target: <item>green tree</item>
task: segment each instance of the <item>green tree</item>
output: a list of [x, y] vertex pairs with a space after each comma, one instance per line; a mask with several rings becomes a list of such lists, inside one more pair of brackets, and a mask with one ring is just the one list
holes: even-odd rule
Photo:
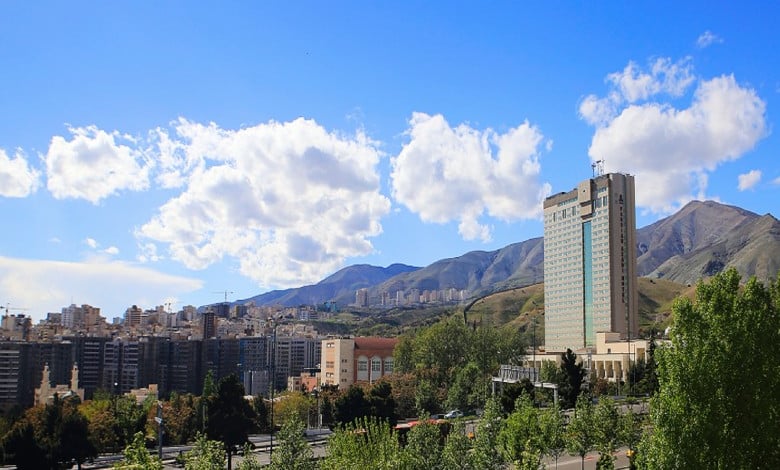
[[559, 406], [556, 405], [546, 408], [540, 413], [540, 428], [542, 445], [545, 454], [553, 458], [557, 469], [558, 460], [565, 450], [566, 443], [565, 434], [566, 431], [564, 417]]
[[260, 470], [264, 467], [255, 456], [252, 451], [252, 445], [249, 443], [245, 443], [243, 450], [243, 458], [239, 464], [237, 465], [236, 470]]
[[407, 437], [407, 444], [403, 451], [405, 464], [412, 468], [427, 469], [434, 469], [439, 467], [441, 463], [442, 443], [441, 431], [439, 427], [424, 419], [410, 430]]
[[326, 456], [321, 462], [321, 469], [326, 470], [359, 469], [395, 470], [401, 467], [402, 453], [397, 437], [392, 431], [388, 423], [370, 418], [361, 418], [336, 430], [328, 441]]
[[383, 381], [379, 381], [370, 389], [367, 400], [369, 407], [369, 414], [378, 418], [389, 422], [391, 426], [396, 424], [396, 416], [395, 411], [396, 405], [392, 393], [392, 388], [389, 382]]
[[590, 398], [582, 394], [577, 400], [574, 414], [566, 429], [566, 447], [569, 452], [581, 457], [581, 468], [584, 469], [584, 464], [585, 456], [595, 448], [597, 441], [595, 429], [595, 419], [593, 406]]
[[120, 462], [114, 465], [114, 469], [121, 470], [135, 470], [139, 469], [150, 470], [162, 470], [164, 467], [161, 461], [147, 450], [145, 446], [145, 439], [142, 432], [137, 432], [133, 437], [132, 441], [126, 446], [123, 453], [124, 459]]
[[484, 414], [477, 425], [473, 447], [472, 461], [475, 469], [480, 470], [489, 470], [502, 468], [505, 462], [502, 453], [497, 451], [499, 444], [498, 437], [501, 431], [502, 424], [502, 420], [500, 404], [496, 398], [490, 398], [486, 403]]
[[366, 398], [363, 389], [356, 385], [352, 385], [345, 394], [341, 395], [336, 401], [334, 405], [335, 411], [335, 418], [336, 422], [343, 425], [351, 423], [370, 414], [370, 404]]
[[417, 416], [429, 415], [441, 411], [438, 399], [434, 385], [429, 380], [420, 380], [415, 393], [415, 407], [417, 412]]
[[66, 464], [71, 462], [75, 462], [79, 470], [81, 469], [82, 464], [89, 460], [94, 459], [98, 455], [97, 450], [90, 437], [88, 420], [79, 410], [76, 403], [64, 403], [62, 418], [58, 432], [59, 438], [58, 442], [60, 461]]
[[403, 374], [413, 372], [415, 368], [414, 356], [415, 344], [414, 334], [408, 333], [400, 336], [394, 349], [393, 360], [394, 372]]
[[625, 413], [620, 416], [619, 425], [619, 440], [623, 445], [627, 446], [630, 452], [629, 455], [630, 467], [631, 469], [635, 468], [635, 459], [637, 447], [642, 437], [642, 422], [641, 417], [635, 414], [630, 407]]
[[780, 279], [766, 287], [753, 277], [741, 288], [740, 277], [735, 269], [730, 269], [697, 286], [695, 300], [678, 298], [673, 305], [674, 322], [670, 332], [671, 346], [658, 348], [656, 354], [659, 389], [651, 404], [650, 414], [652, 431], [640, 444], [637, 456], [641, 468], [705, 468], [760, 469], [780, 468], [780, 368], [780, 348], [776, 347], [780, 327]]
[[448, 384], [454, 370], [464, 365], [469, 353], [469, 331], [461, 319], [457, 317], [452, 317], [439, 322], [421, 331], [415, 341], [414, 360], [416, 368], [421, 369], [428, 375], [437, 388]]
[[255, 416], [255, 428], [258, 433], [266, 433], [270, 431], [269, 416], [269, 407], [266, 405], [264, 397], [260, 394], [259, 394], [253, 398], [252, 405]]
[[236, 375], [231, 374], [220, 381], [216, 394], [211, 396], [208, 400], [207, 438], [222, 442], [227, 456], [228, 469], [232, 469], [232, 455], [234, 451], [248, 441], [248, 434], [254, 425], [254, 413], [250, 404], [244, 398], [244, 388]]
[[35, 430], [34, 426], [28, 418], [23, 418], [14, 424], [8, 434], [3, 437], [2, 443], [4, 458], [4, 463], [15, 465], [18, 470], [37, 470], [50, 467], [50, 463], [46, 457], [45, 452], [38, 443], [35, 434]]
[[508, 460], [513, 462], [515, 466], [520, 467], [524, 466], [523, 457], [527, 455], [536, 455], [541, 453], [541, 430], [539, 420], [538, 411], [533, 405], [529, 397], [525, 395], [518, 398], [514, 411], [506, 419], [498, 438], [499, 445]]
[[457, 371], [453, 382], [448, 391], [446, 405], [448, 409], [474, 410], [483, 407], [486, 397], [488, 384], [486, 379], [486, 375], [481, 371], [478, 364], [472, 361], [468, 363]]
[[442, 450], [441, 459], [441, 468], [449, 470], [472, 470], [475, 468], [471, 460], [471, 441], [466, 434], [464, 421], [456, 421], [452, 424], [452, 428], [447, 436]]
[[607, 397], [602, 397], [595, 408], [594, 413], [594, 425], [596, 446], [600, 453], [598, 469], [609, 470], [614, 469], [614, 453], [620, 442], [620, 417], [613, 400]]
[[523, 396], [532, 396], [534, 389], [533, 383], [527, 378], [523, 378], [521, 381], [513, 383], [501, 384], [500, 402], [502, 408], [505, 413], [511, 413], [514, 411], [517, 400]]
[[559, 388], [559, 399], [561, 400], [563, 408], [571, 408], [575, 406], [581, 391], [581, 387], [586, 375], [586, 371], [581, 363], [577, 361], [577, 355], [570, 349], [561, 354], [561, 363], [560, 368], [563, 373], [562, 382], [558, 382]]
[[226, 463], [226, 453], [222, 442], [214, 440], [210, 440], [204, 435], [199, 433], [196, 438], [193, 448], [184, 455], [184, 464], [185, 470], [224, 470]]
[[278, 434], [279, 443], [273, 454], [270, 467], [274, 470], [314, 470], [316, 466], [313, 460], [313, 454], [311, 448], [304, 437], [305, 424], [294, 414], [290, 419], [286, 420], [282, 426]]

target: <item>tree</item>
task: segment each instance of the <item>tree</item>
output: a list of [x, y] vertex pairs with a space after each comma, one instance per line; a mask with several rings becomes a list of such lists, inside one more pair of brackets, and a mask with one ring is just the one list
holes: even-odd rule
[[279, 396], [274, 405], [274, 426], [280, 426], [290, 419], [295, 419], [305, 423], [308, 418], [309, 412], [315, 402], [312, 397], [299, 391], [286, 392]]
[[266, 433], [270, 431], [269, 418], [269, 409], [265, 402], [264, 398], [260, 393], [252, 399], [252, 405], [255, 416], [255, 428], [258, 433]]
[[556, 469], [559, 457], [563, 454], [566, 444], [565, 435], [566, 429], [563, 415], [558, 404], [543, 410], [540, 415], [540, 428], [542, 445], [545, 454], [553, 457], [555, 461]]
[[15, 423], [7, 435], [4, 436], [2, 443], [4, 458], [4, 463], [15, 465], [18, 470], [36, 470], [49, 467], [50, 463], [47, 459], [44, 451], [39, 445], [36, 439], [34, 426], [29, 419], [23, 418]]
[[412, 468], [427, 469], [431, 469], [438, 468], [441, 463], [442, 443], [442, 438], [439, 426], [432, 424], [429, 420], [425, 419], [410, 430], [407, 436], [407, 444], [403, 451], [404, 457], [404, 463]]
[[444, 446], [441, 455], [442, 468], [449, 470], [473, 470], [474, 467], [471, 461], [471, 441], [465, 431], [465, 425], [463, 421], [455, 421], [451, 429], [446, 438]]
[[98, 456], [97, 450], [90, 437], [88, 420], [79, 410], [76, 403], [66, 403], [63, 408], [63, 413], [62, 418], [58, 432], [59, 436], [59, 443], [58, 441], [60, 461], [64, 463], [76, 462], [78, 470], [80, 470], [83, 463]]
[[619, 440], [623, 445], [627, 446], [630, 452], [629, 455], [630, 468], [633, 470], [635, 467], [635, 459], [637, 447], [642, 437], [642, 426], [641, 417], [636, 415], [630, 407], [625, 413], [620, 416], [619, 427]]
[[567, 351], [561, 355], [561, 363], [560, 367], [563, 373], [563, 381], [558, 383], [559, 387], [559, 399], [561, 400], [563, 408], [570, 408], [574, 407], [580, 394], [582, 384], [586, 375], [586, 372], [582, 364], [577, 362], [577, 355], [571, 349], [567, 349]]
[[222, 443], [214, 440], [210, 440], [204, 435], [199, 433], [192, 449], [184, 455], [184, 462], [185, 470], [224, 470], [226, 461], [226, 453]]
[[473, 448], [472, 461], [475, 469], [482, 470], [490, 470], [503, 467], [504, 461], [502, 453], [496, 451], [498, 444], [498, 437], [501, 430], [502, 422], [500, 404], [496, 398], [491, 398], [486, 402], [485, 411], [476, 428]]
[[321, 462], [322, 470], [367, 469], [388, 470], [401, 468], [401, 449], [396, 435], [392, 432], [389, 424], [373, 418], [368, 417], [358, 419], [354, 422], [337, 429], [329, 439], [325, 458]]
[[595, 408], [594, 413], [595, 447], [599, 450], [600, 454], [598, 469], [614, 470], [614, 453], [620, 441], [620, 418], [616, 407], [614, 401], [607, 397], [602, 397]]
[[254, 414], [251, 406], [244, 398], [244, 388], [236, 375], [231, 374], [220, 381], [216, 394], [211, 396], [208, 400], [207, 438], [222, 442], [227, 456], [228, 469], [232, 469], [232, 454], [237, 447], [241, 446], [248, 441], [248, 434], [254, 425]]
[[271, 467], [274, 470], [314, 470], [316, 466], [313, 460], [313, 454], [311, 448], [303, 435], [305, 426], [298, 416], [292, 415], [282, 426], [278, 434], [279, 444], [272, 456]]
[[120, 462], [114, 465], [114, 469], [121, 470], [133, 470], [137, 469], [152, 470], [162, 470], [164, 467], [161, 461], [155, 456], [150, 454], [146, 448], [144, 436], [142, 432], [137, 432], [133, 437], [132, 441], [126, 446], [123, 453], [125, 458]]
[[472, 361], [468, 363], [456, 372], [454, 383], [449, 387], [446, 404], [448, 409], [454, 409], [471, 410], [482, 408], [484, 403], [488, 385], [485, 374], [481, 371], [478, 364]]
[[336, 401], [334, 406], [335, 410], [335, 421], [343, 425], [351, 423], [358, 419], [369, 415], [370, 407], [368, 400], [366, 400], [363, 389], [356, 385], [352, 385], [345, 394], [341, 395]]
[[506, 413], [512, 413], [514, 410], [518, 399], [525, 395], [530, 396], [533, 394], [534, 386], [532, 382], [527, 377], [518, 382], [502, 384], [501, 389], [500, 397], [499, 397], [502, 409]]
[[650, 416], [652, 431], [640, 444], [637, 456], [640, 468], [706, 468], [761, 469], [780, 468], [780, 361], [780, 348], [776, 345], [780, 326], [780, 279], [766, 287], [753, 277], [741, 288], [739, 274], [732, 268], [698, 285], [695, 299], [678, 298], [673, 305], [674, 321], [670, 332], [671, 346], [658, 348], [656, 355], [659, 390], [651, 402]]
[[433, 384], [427, 380], [420, 380], [415, 393], [415, 407], [417, 412], [417, 416], [429, 415], [440, 411], [439, 401]]
[[399, 337], [393, 353], [393, 360], [394, 372], [399, 373], [409, 373], [415, 371], [414, 354], [415, 345], [414, 334], [408, 333]]
[[375, 384], [369, 391], [368, 398], [369, 414], [383, 420], [387, 420], [391, 426], [396, 424], [395, 403], [392, 394], [392, 388], [389, 382], [381, 381]]
[[584, 464], [585, 456], [596, 447], [596, 435], [594, 426], [595, 422], [594, 412], [591, 399], [582, 394], [577, 400], [574, 415], [567, 427], [566, 432], [566, 447], [569, 452], [581, 456], [581, 468], [584, 469]]
[[527, 456], [535, 456], [541, 453], [542, 444], [540, 440], [541, 434], [538, 412], [528, 396], [524, 395], [518, 398], [515, 409], [507, 418], [498, 437], [499, 446], [509, 461], [513, 462], [516, 467], [524, 467], [523, 458]]

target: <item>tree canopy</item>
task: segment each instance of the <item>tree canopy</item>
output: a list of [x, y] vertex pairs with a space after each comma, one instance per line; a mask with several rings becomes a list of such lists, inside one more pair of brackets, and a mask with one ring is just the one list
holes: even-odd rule
[[657, 348], [656, 355], [659, 390], [651, 405], [652, 432], [640, 445], [637, 459], [641, 468], [656, 469], [700, 468], [759, 469], [780, 468], [780, 349], [777, 344], [780, 333], [780, 279], [766, 287], [753, 277], [740, 287], [740, 277], [735, 269], [730, 269], [697, 286], [695, 299], [678, 298], [673, 306], [674, 318], [670, 335], [671, 345]]

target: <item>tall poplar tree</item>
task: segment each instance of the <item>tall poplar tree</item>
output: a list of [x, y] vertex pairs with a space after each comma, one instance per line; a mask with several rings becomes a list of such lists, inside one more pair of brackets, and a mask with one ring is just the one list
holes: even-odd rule
[[651, 403], [651, 419], [652, 431], [640, 445], [637, 457], [640, 467], [651, 469], [705, 468], [720, 469], [780, 469], [780, 346], [780, 280], [766, 287], [754, 278], [740, 287], [740, 277], [735, 269], [730, 269], [697, 286], [696, 299], [677, 298], [673, 307], [674, 321], [671, 331], [671, 346], [661, 347], [656, 351], [659, 391]]

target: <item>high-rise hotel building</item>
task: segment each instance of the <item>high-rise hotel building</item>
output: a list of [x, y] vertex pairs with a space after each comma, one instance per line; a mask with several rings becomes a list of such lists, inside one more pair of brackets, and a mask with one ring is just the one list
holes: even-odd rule
[[638, 332], [637, 317], [635, 218], [635, 193], [633, 176], [619, 173], [610, 173], [582, 181], [575, 189], [549, 197], [544, 202], [544, 283], [545, 305], [545, 346], [548, 351], [562, 351], [596, 346], [596, 332], [617, 332], [624, 339], [636, 338]]

